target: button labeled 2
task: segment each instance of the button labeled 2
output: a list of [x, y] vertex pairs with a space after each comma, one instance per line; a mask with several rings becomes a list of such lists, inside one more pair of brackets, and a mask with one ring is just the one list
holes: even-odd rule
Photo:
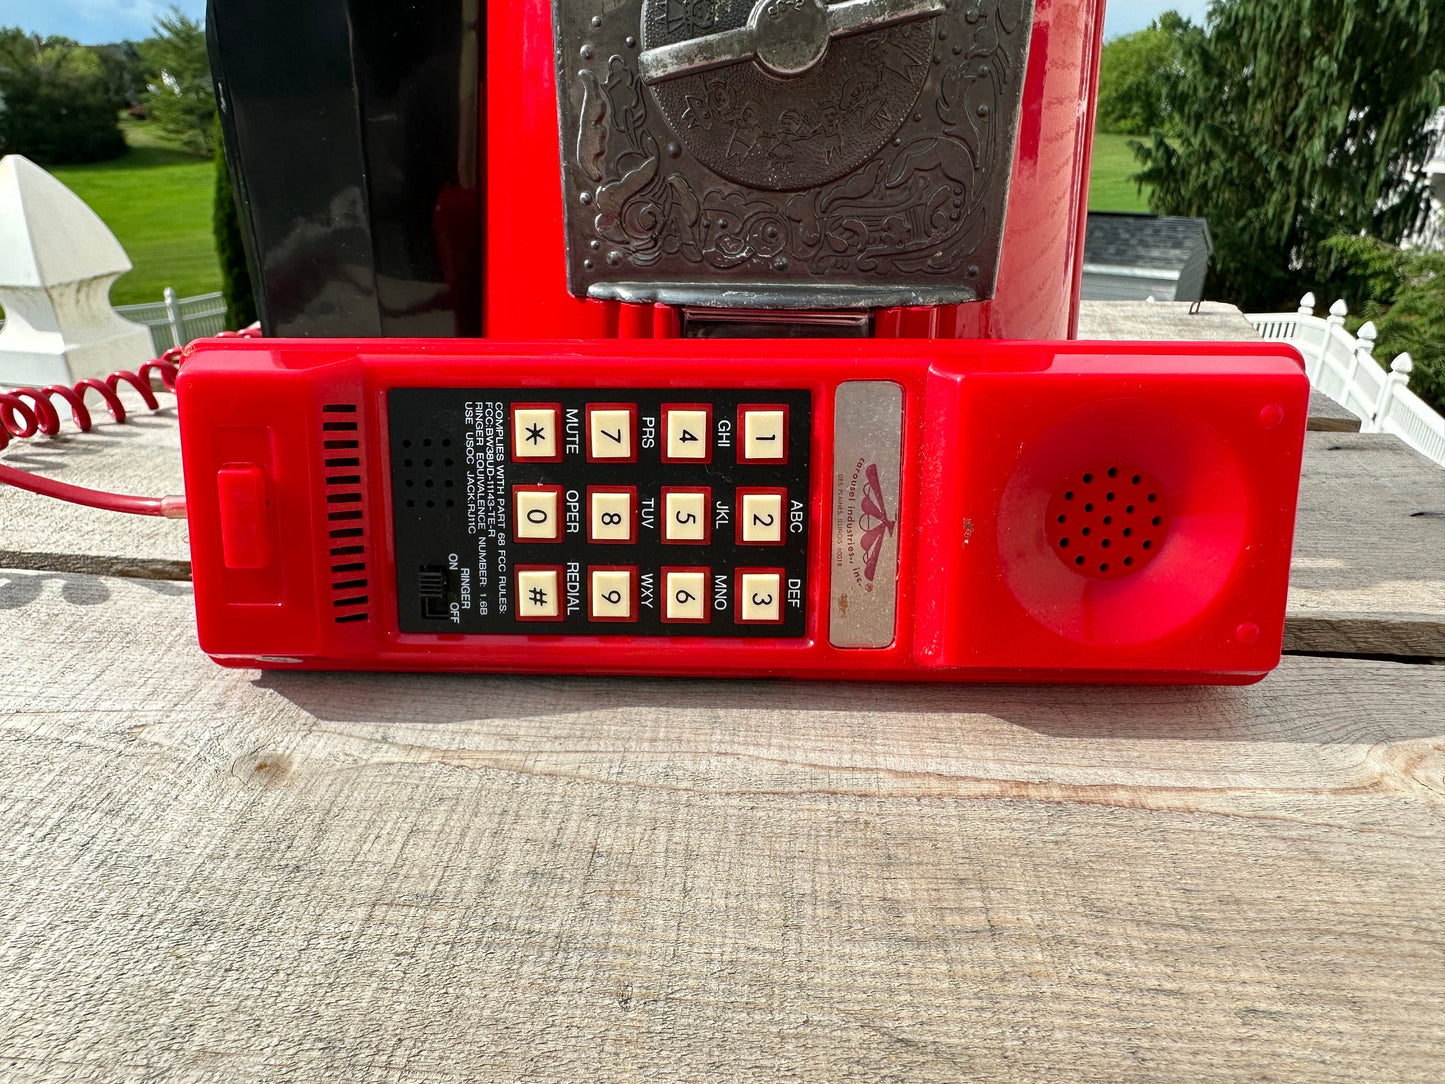
[[737, 490], [735, 507], [737, 511], [736, 536], [738, 543], [750, 545], [781, 545], [785, 543], [786, 488], [741, 488]]

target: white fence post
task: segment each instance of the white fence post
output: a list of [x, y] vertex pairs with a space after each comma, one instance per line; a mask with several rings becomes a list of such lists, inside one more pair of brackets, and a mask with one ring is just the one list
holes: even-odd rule
[[172, 345], [178, 346], [185, 345], [184, 333], [176, 295], [174, 289], [170, 287], [166, 287], [163, 292], [164, 301], [168, 322], [172, 335]]
[[1346, 395], [1354, 386], [1362, 360], [1374, 360], [1372, 354], [1377, 338], [1377, 330], [1372, 321], [1368, 321], [1357, 330], [1355, 344], [1352, 353], [1345, 383]]
[[1369, 422], [1362, 426], [1362, 432], [1382, 432], [1395, 398], [1396, 389], [1407, 385], [1413, 366], [1413, 361], [1408, 353], [1401, 353], [1391, 363], [1391, 370], [1382, 385], [1378, 401]]
[[1300, 300], [1297, 310], [1297, 315], [1313, 315], [1315, 304], [1316, 306], [1316, 298], [1313, 292], [1307, 292]]
[[1335, 329], [1343, 327], [1348, 309], [1343, 299], [1337, 299], [1330, 307], [1319, 349], [1315, 358], [1313, 370], [1309, 375], [1310, 383], [1317, 385], [1324, 367], [1325, 359], [1334, 336]]

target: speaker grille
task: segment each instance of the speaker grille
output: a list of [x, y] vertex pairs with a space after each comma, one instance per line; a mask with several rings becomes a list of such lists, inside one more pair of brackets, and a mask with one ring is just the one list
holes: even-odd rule
[[324, 514], [330, 561], [331, 591], [335, 622], [342, 625], [370, 620], [368, 533], [363, 481], [363, 453], [358, 409], [355, 404], [333, 403], [322, 406], [321, 423], [325, 489]]
[[1138, 573], [1156, 557], [1166, 540], [1169, 524], [1164, 491], [1155, 478], [1138, 467], [1122, 463], [1103, 463], [1072, 473], [1059, 484], [1048, 504], [1046, 529], [1054, 552], [1069, 569], [1095, 579], [1118, 579]]

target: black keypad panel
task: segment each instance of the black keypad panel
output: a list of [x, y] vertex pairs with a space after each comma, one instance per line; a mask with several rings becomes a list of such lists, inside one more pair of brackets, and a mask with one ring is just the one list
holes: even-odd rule
[[392, 489], [400, 627], [403, 632], [487, 634], [802, 637], [806, 623], [811, 395], [804, 390], [471, 389], [393, 389], [388, 402]]

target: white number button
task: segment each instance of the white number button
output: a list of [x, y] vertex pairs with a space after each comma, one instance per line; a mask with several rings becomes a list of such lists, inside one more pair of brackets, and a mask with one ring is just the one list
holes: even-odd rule
[[665, 493], [664, 506], [663, 541], [670, 543], [694, 543], [707, 541], [710, 514], [708, 492], [704, 490], [672, 490]]
[[589, 457], [595, 460], [610, 459], [629, 460], [633, 458], [633, 412], [628, 409], [595, 408], [588, 411], [589, 445]]
[[515, 491], [515, 512], [514, 537], [520, 541], [558, 541], [561, 536], [560, 503], [560, 488], [552, 487], [532, 489], [517, 487]]
[[775, 492], [743, 492], [739, 494], [738, 502], [742, 542], [754, 544], [777, 544], [783, 540], [783, 496]]
[[558, 409], [554, 407], [513, 408], [513, 453], [515, 459], [545, 459], [552, 460], [558, 458]]
[[702, 570], [667, 571], [664, 585], [665, 597], [665, 620], [680, 622], [707, 622], [709, 615], [707, 594], [708, 590], [707, 572]]
[[743, 623], [777, 623], [782, 620], [781, 575], [775, 572], [750, 572], [740, 575], [739, 596], [739, 621]]
[[780, 462], [786, 460], [786, 414], [782, 409], [742, 407], [741, 411], [743, 419], [743, 459], [747, 461]]
[[710, 419], [707, 410], [665, 408], [666, 457], [670, 460], [705, 460], [709, 458]]
[[545, 620], [556, 619], [560, 614], [560, 592], [559, 575], [557, 569], [529, 569], [518, 571], [516, 576], [517, 592], [516, 616], [520, 620]]
[[591, 606], [589, 616], [590, 620], [633, 620], [633, 592], [634, 572], [630, 569], [592, 569], [590, 573], [590, 590]]
[[589, 514], [589, 542], [630, 542], [634, 540], [634, 495], [631, 490], [617, 491], [595, 491], [588, 492]]

